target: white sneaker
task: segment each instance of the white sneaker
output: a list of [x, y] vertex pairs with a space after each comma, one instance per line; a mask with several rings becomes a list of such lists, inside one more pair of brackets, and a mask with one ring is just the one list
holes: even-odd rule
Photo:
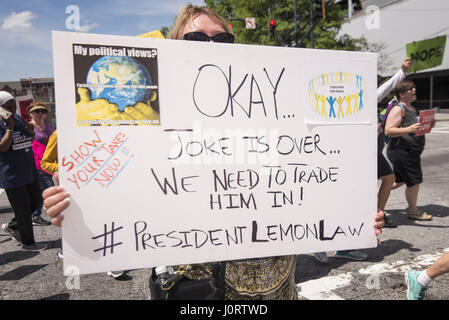
[[10, 228], [9, 227], [7, 223], [6, 223], [2, 225], [2, 229], [4, 232], [9, 234], [13, 240], [15, 240], [19, 242], [21, 242], [20, 235], [18, 231]]
[[122, 276], [125, 273], [122, 271], [108, 271], [107, 274], [109, 277], [114, 277], [112, 278], [116, 279]]

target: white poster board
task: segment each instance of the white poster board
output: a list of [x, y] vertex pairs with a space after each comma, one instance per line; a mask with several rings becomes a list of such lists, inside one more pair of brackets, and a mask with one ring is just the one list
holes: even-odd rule
[[[376, 55], [365, 53], [196, 42], [117, 36], [53, 32], [53, 43], [58, 135], [58, 152], [61, 183], [71, 195], [71, 204], [64, 213], [63, 230], [64, 268], [84, 274], [114, 270], [125, 270], [148, 267], [349, 249], [376, 247], [373, 225], [376, 208], [377, 119], [376, 114]], [[351, 95], [355, 98], [350, 102], [351, 114], [338, 114], [338, 102], [334, 103], [333, 114], [329, 102]], [[362, 89], [363, 108], [354, 102]], [[316, 107], [315, 94], [325, 97], [320, 105]]]

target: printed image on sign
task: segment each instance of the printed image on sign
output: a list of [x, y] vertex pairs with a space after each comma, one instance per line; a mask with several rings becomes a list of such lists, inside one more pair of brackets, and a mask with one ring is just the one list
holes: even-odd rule
[[[299, 49], [102, 35], [53, 32], [58, 129], [58, 151], [60, 183], [70, 194], [70, 205], [64, 212], [64, 222], [62, 226], [65, 271], [75, 265], [80, 274], [171, 265], [277, 256], [326, 251], [374, 247], [378, 243], [372, 226], [376, 207], [377, 122], [376, 113], [376, 55], [368, 53]], [[128, 51], [134, 49], [158, 54], [138, 60], [152, 77], [145, 85], [157, 87], [143, 88], [141, 101], [160, 113], [162, 121], [157, 125], [122, 125], [101, 107], [114, 105], [113, 113], [132, 115], [129, 102], [120, 103], [127, 97], [125, 90], [120, 96], [96, 96], [94, 81], [89, 75], [91, 67], [102, 90], [110, 71], [124, 64], [109, 62], [110, 70], [95, 69], [96, 61], [105, 57], [129, 57]], [[83, 96], [79, 89], [88, 90], [86, 100], [97, 105], [79, 111]], [[339, 111], [338, 100], [351, 94], [350, 111], [344, 103]], [[316, 109], [315, 94], [326, 97], [326, 102]], [[89, 49], [100, 54], [89, 56]], [[156, 100], [152, 101], [153, 92], [157, 92]]]
[[435, 118], [435, 112], [434, 108], [429, 110], [422, 110], [420, 111], [420, 115], [419, 122], [421, 123], [421, 127], [420, 130], [415, 133], [415, 136], [418, 136], [423, 135], [430, 132]]
[[26, 94], [28, 95], [18, 96], [16, 98], [17, 113], [23, 118], [25, 122], [29, 122], [31, 119], [28, 113], [27, 108], [33, 101], [33, 95], [30, 93]]
[[13, 115], [13, 113], [9, 111], [2, 107], [0, 107], [0, 118], [5, 119], [7, 119]]
[[81, 126], [102, 125], [160, 125], [159, 111], [157, 61], [157, 49], [104, 46], [98, 45], [87, 45], [73, 44], [73, 48], [75, 77], [77, 97], [76, 106], [77, 114], [76, 118], [77, 124]]
[[311, 59], [308, 65], [320, 67], [307, 69], [308, 76], [305, 79], [306, 83], [304, 87], [306, 91], [307, 103], [306, 122], [312, 124], [347, 124], [351, 123], [356, 124], [369, 124], [369, 116], [370, 110], [365, 109], [367, 99], [367, 75], [356, 71], [364, 69], [360, 61], [353, 61], [347, 69], [342, 69], [338, 62], [331, 63], [320, 61], [318, 59]]

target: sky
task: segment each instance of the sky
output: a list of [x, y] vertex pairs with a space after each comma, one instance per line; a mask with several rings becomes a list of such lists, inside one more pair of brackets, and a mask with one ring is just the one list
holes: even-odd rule
[[85, 32], [89, 33], [134, 36], [151, 31], [158, 30], [163, 26], [170, 27], [180, 8], [185, 4], [204, 5], [204, 0], [68, 0], [30, 0], [22, 1], [0, 0], [0, 81], [18, 81], [23, 78], [53, 77], [53, 71], [51, 31]]

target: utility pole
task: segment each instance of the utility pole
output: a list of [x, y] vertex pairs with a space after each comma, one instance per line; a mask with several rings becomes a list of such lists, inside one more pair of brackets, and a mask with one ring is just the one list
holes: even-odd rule
[[[314, 26], [314, 22], [312, 18], [311, 20], [311, 48], [314, 48], [314, 30], [313, 32]], [[314, 12], [313, 5], [313, 0], [310, 0], [310, 17], [313, 17]]]
[[294, 0], [294, 37], [295, 45], [293, 46], [297, 47], [299, 46], [298, 43], [298, 33], [297, 16], [297, 0]]
[[348, 17], [350, 20], [352, 16], [353, 6], [352, 0], [348, 0]]

